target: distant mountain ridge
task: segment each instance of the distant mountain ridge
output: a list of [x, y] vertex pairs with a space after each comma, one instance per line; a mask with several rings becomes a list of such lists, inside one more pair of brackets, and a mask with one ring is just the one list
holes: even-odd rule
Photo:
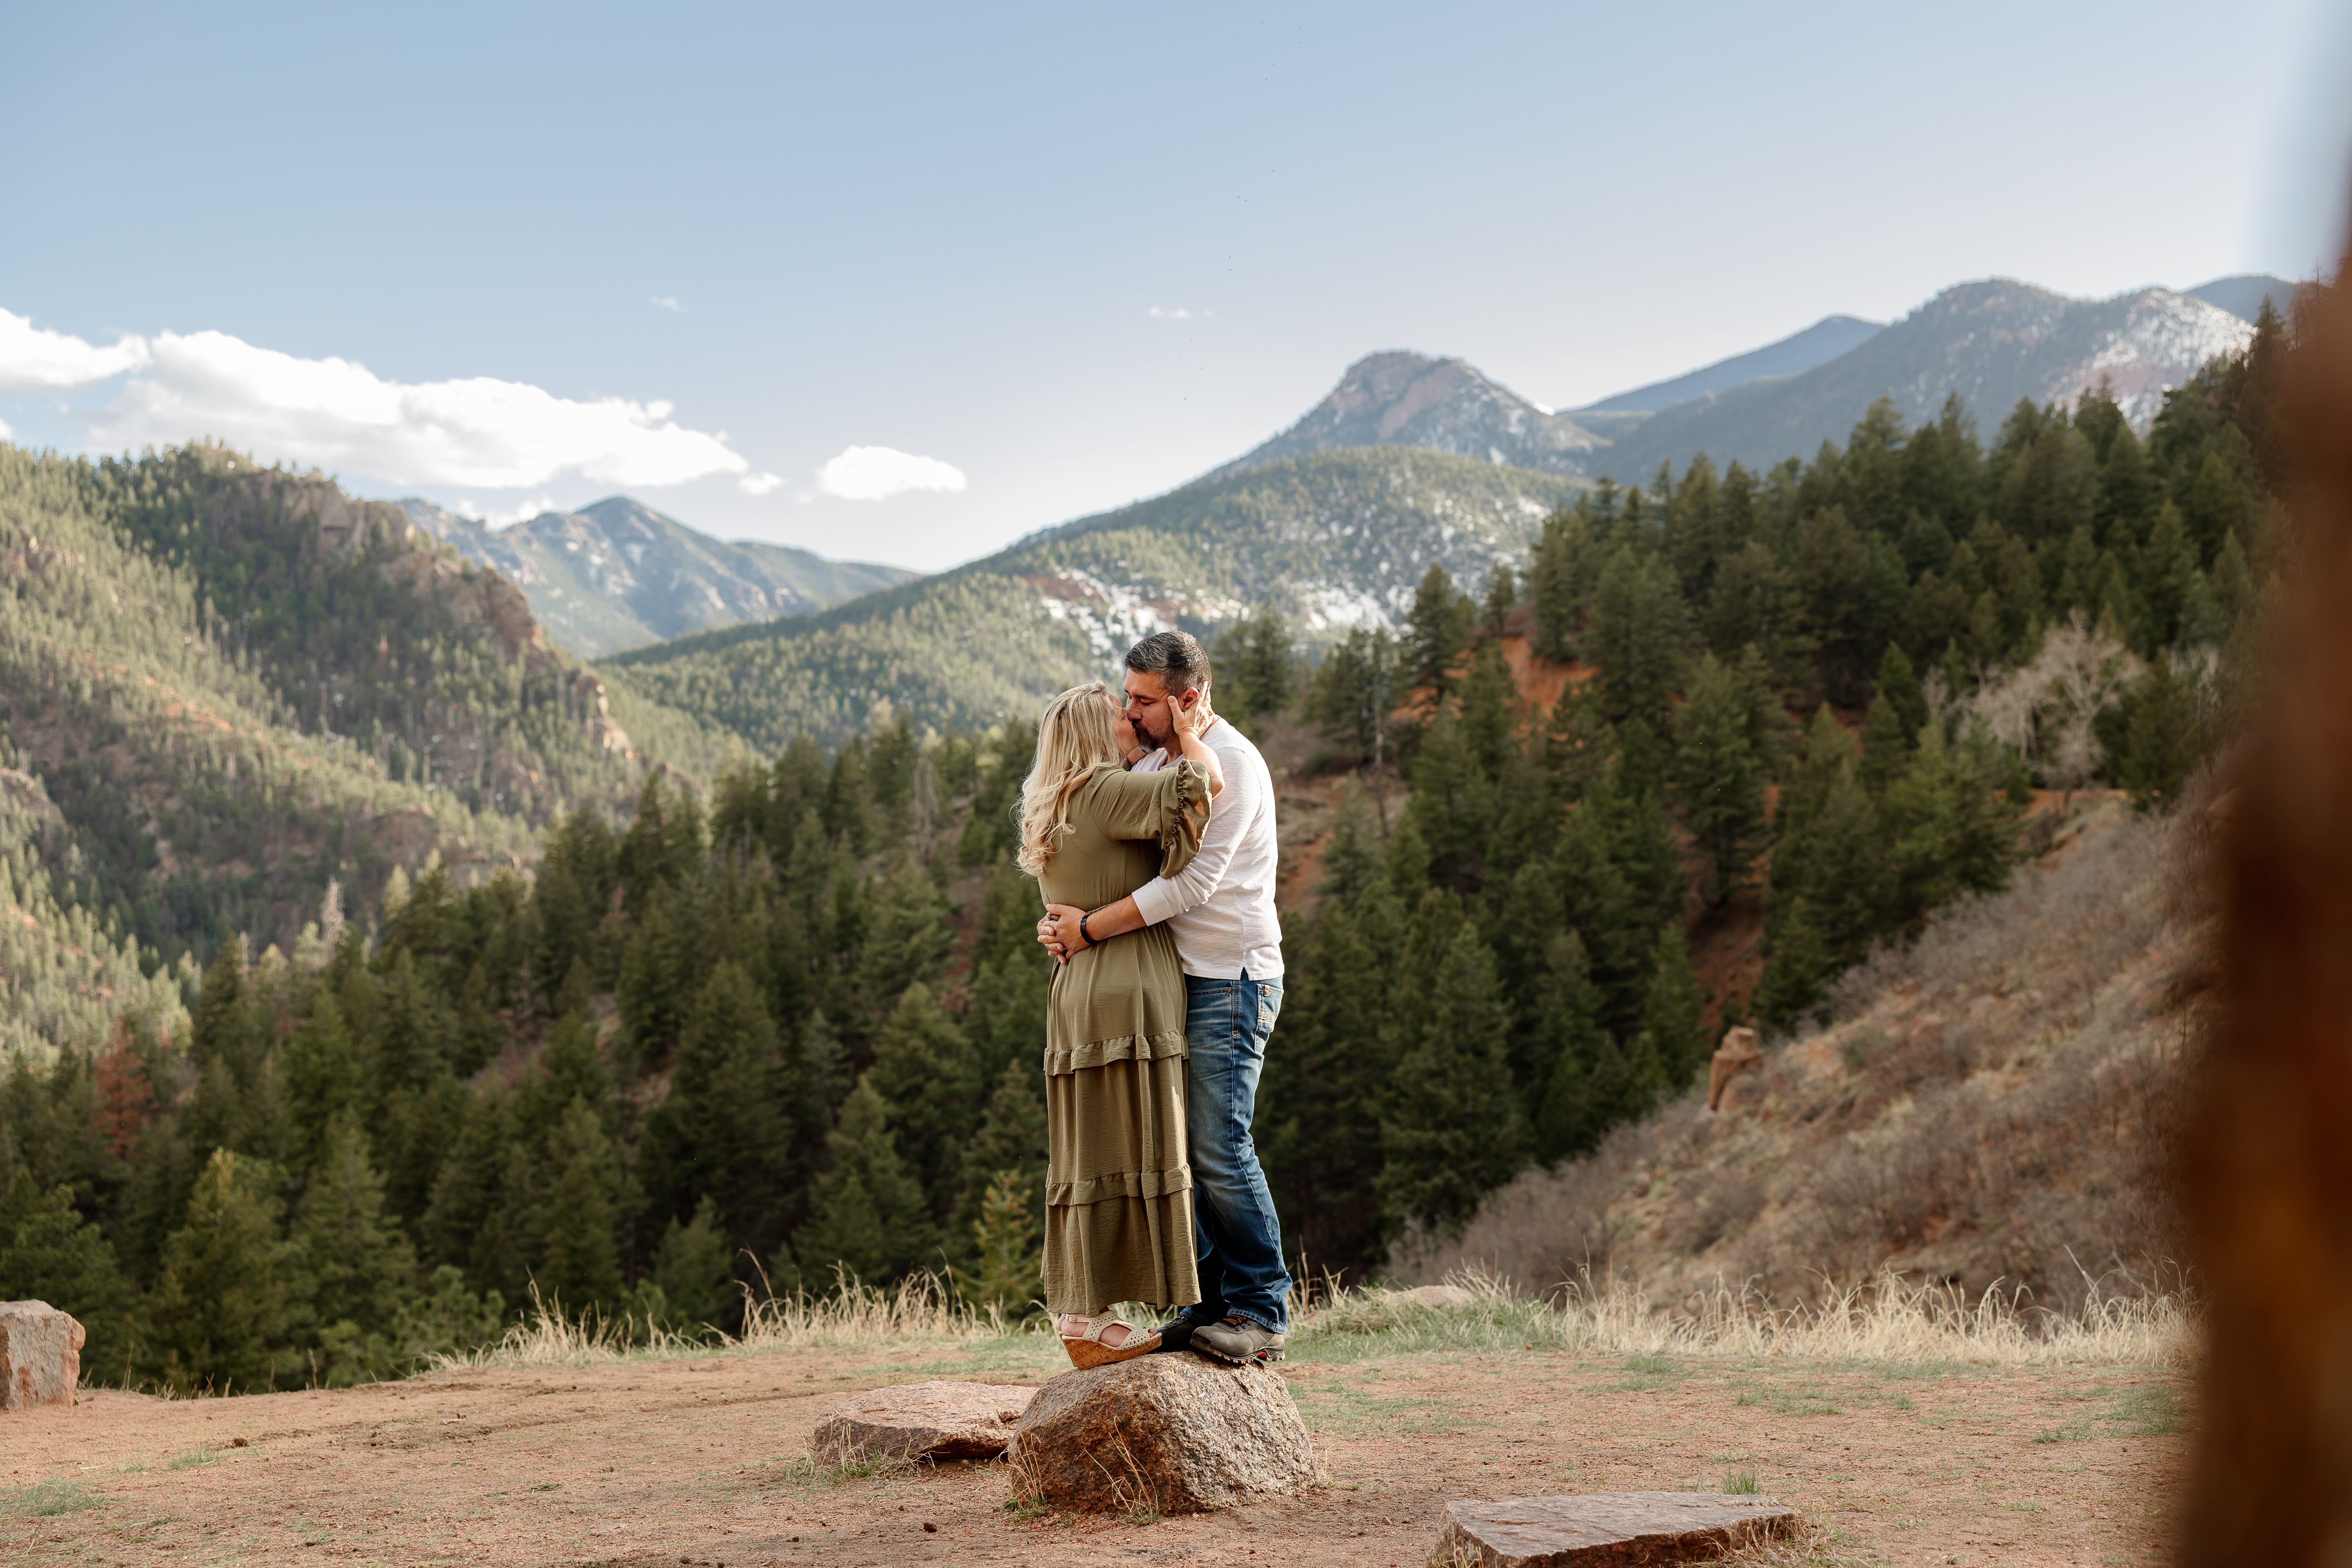
[[1137, 637], [1174, 626], [1203, 633], [1270, 602], [1312, 641], [1356, 625], [1397, 626], [1432, 561], [1474, 588], [1499, 564], [1522, 561], [1544, 515], [1575, 496], [1580, 481], [1482, 458], [1392, 445], [1307, 453], [1206, 476], [1167, 494], [1034, 535], [986, 559], [808, 616], [730, 627], [618, 656], [603, 664], [637, 691], [736, 732], [756, 749], [775, 752], [803, 732], [835, 745], [888, 710], [942, 732], [1034, 712], [1045, 698], [1078, 680], [1108, 675]]
[[2182, 292], [2229, 311], [2250, 322], [2256, 320], [2261, 306], [2266, 298], [2281, 316], [2288, 315], [2299, 286], [2272, 275], [2254, 274], [2219, 279]]
[[1580, 415], [1598, 413], [1652, 413], [1702, 395], [1719, 393], [1755, 380], [1796, 374], [1843, 354], [1883, 329], [1883, 324], [1844, 315], [1832, 315], [1790, 337], [1674, 378], [1614, 395], [1574, 411]]
[[562, 645], [592, 658], [724, 626], [813, 613], [919, 575], [896, 567], [827, 560], [806, 551], [759, 542], [720, 542], [625, 496], [614, 496], [573, 512], [551, 512], [498, 530], [425, 500], [409, 497], [398, 503], [416, 525], [510, 579], [523, 590], [535, 614]]
[[2011, 279], [1990, 279], [1950, 288], [1844, 353], [1795, 375], [1754, 381], [1662, 409], [1635, 426], [1619, 430], [1596, 466], [1621, 480], [1641, 480], [1662, 461], [1681, 465], [1704, 450], [1720, 466], [1737, 460], [1755, 468], [1815, 451], [1823, 441], [1842, 441], [1875, 398], [1889, 396], [1912, 424], [1933, 416], [1948, 395], [1958, 394], [1988, 433], [2021, 400], [2069, 402], [2104, 379], [2134, 425], [2145, 429], [2168, 388], [2182, 384], [2210, 358], [2242, 348], [2252, 333], [2249, 321], [2216, 305], [2166, 289], [2148, 289], [2103, 300], [2081, 300]]

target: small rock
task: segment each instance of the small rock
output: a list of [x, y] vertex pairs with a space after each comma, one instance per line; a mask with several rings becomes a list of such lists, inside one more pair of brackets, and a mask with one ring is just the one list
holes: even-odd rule
[[1400, 1293], [1405, 1297], [1434, 1309], [1443, 1309], [1467, 1306], [1475, 1300], [1474, 1293], [1462, 1287], [1444, 1284], [1421, 1286]]
[[1432, 1562], [1445, 1568], [1567, 1568], [1570, 1565], [1643, 1565], [1711, 1560], [1723, 1552], [1787, 1534], [1794, 1529], [1797, 1515], [1781, 1504], [1761, 1496], [1675, 1492], [1604, 1492], [1574, 1496], [1450, 1503]]
[[936, 1381], [870, 1390], [837, 1404], [817, 1423], [812, 1439], [814, 1451], [829, 1459], [877, 1456], [907, 1458], [960, 1459], [992, 1458], [1005, 1449], [1014, 1424], [1038, 1391], [1020, 1386]]
[[1059, 1375], [1043, 1386], [1019, 1424], [1009, 1458], [1018, 1491], [1056, 1508], [1092, 1511], [1196, 1513], [1301, 1489], [1315, 1480], [1315, 1461], [1306, 1426], [1280, 1376], [1265, 1367], [1226, 1367], [1190, 1354], [1156, 1354]]
[[78, 1382], [80, 1350], [87, 1341], [84, 1327], [71, 1316], [39, 1300], [0, 1301], [0, 1411], [21, 1411], [46, 1405], [72, 1405]]

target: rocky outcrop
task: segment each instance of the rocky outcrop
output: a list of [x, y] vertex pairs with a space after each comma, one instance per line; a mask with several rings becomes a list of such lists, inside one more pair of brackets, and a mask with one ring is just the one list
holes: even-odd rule
[[1797, 1519], [1793, 1511], [1761, 1496], [1673, 1492], [1607, 1492], [1575, 1496], [1450, 1503], [1432, 1561], [1446, 1568], [1618, 1568], [1716, 1560], [1721, 1554], [1790, 1533]]
[[935, 1381], [866, 1391], [835, 1405], [817, 1423], [812, 1436], [812, 1450], [829, 1464], [864, 1458], [954, 1459], [989, 1458], [1005, 1451], [1016, 1424], [1038, 1391], [1022, 1386]]
[[1181, 1513], [1204, 1511], [1303, 1489], [1316, 1480], [1315, 1462], [1307, 1428], [1280, 1376], [1263, 1367], [1224, 1367], [1189, 1354], [1151, 1354], [1133, 1361], [1065, 1373], [1042, 1387], [1020, 1421], [1010, 1453], [1017, 1492], [1059, 1509], [1088, 1511]]
[[75, 1318], [39, 1300], [0, 1301], [0, 1410], [16, 1412], [48, 1405], [72, 1405], [79, 1375], [80, 1351], [86, 1342], [85, 1329]]

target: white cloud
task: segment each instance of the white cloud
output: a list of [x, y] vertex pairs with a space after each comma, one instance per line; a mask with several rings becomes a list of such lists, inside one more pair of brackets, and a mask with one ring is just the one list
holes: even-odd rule
[[111, 347], [100, 347], [67, 334], [33, 327], [30, 320], [0, 309], [0, 391], [19, 392], [68, 389], [110, 377], [146, 363], [149, 350], [144, 339], [127, 335]]
[[785, 482], [781, 476], [765, 471], [745, 475], [738, 480], [738, 489], [746, 495], [763, 496], [781, 487]]
[[676, 295], [658, 295], [652, 298], [650, 302], [654, 307], [675, 313], [685, 313], [685, 308]]
[[10, 440], [14, 438], [14, 432], [5, 420], [0, 420], [0, 441]]
[[913, 490], [961, 491], [966, 488], [966, 475], [951, 465], [929, 457], [913, 455], [883, 447], [851, 446], [824, 464], [818, 473], [818, 487], [830, 495], [849, 500], [883, 500]]
[[1148, 314], [1154, 319], [1188, 320], [1192, 319], [1192, 312], [1184, 308], [1166, 309], [1154, 305], [1149, 308]]
[[512, 508], [487, 511], [469, 499], [460, 499], [449, 509], [467, 519], [482, 522], [494, 531], [550, 512], [561, 512], [569, 510], [550, 495], [542, 494], [535, 500], [521, 501]]
[[266, 460], [288, 460], [404, 484], [521, 489], [569, 475], [620, 486], [664, 486], [717, 474], [748, 475], [751, 462], [730, 447], [725, 433], [704, 433], [674, 423], [672, 404], [609, 397], [585, 402], [559, 397], [535, 385], [484, 377], [411, 384], [384, 381], [356, 362], [335, 358], [309, 360], [262, 348], [216, 331], [126, 338], [110, 349], [31, 327], [29, 321], [0, 310], [0, 390], [68, 389], [128, 374], [112, 400], [89, 417], [95, 445], [132, 447], [208, 436], [252, 450]]

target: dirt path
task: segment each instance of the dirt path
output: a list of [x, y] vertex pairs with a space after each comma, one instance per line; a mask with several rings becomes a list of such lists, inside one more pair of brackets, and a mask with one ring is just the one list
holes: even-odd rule
[[976, 1347], [720, 1355], [698, 1360], [441, 1375], [355, 1390], [178, 1403], [98, 1391], [77, 1408], [0, 1417], [0, 1560], [12, 1563], [293, 1563], [572, 1564], [1272, 1563], [1419, 1568], [1447, 1500], [1624, 1489], [1717, 1489], [1743, 1470], [1806, 1516], [1814, 1562], [2112, 1565], [2157, 1562], [2162, 1507], [2180, 1458], [2181, 1379], [2143, 1372], [1805, 1365], [1773, 1360], [1624, 1358], [1548, 1352], [1291, 1363], [1285, 1371], [1327, 1462], [1331, 1482], [1309, 1496], [1218, 1515], [1148, 1523], [1015, 1515], [1001, 1466], [961, 1465], [831, 1480], [808, 1472], [803, 1440], [819, 1411], [845, 1391], [932, 1375], [1039, 1383], [1057, 1369], [1049, 1342], [998, 1340]]

